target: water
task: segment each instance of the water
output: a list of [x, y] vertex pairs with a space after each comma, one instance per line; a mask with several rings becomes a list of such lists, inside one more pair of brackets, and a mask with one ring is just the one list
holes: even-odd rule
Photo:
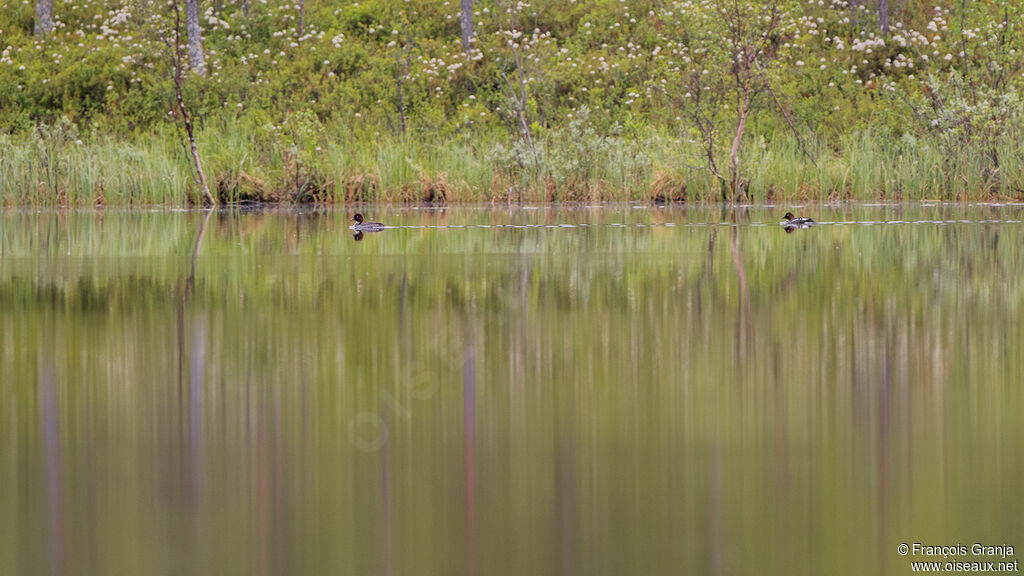
[[1024, 551], [1024, 403], [1020, 390], [1024, 371], [1024, 205], [934, 205], [795, 208], [828, 224], [787, 234], [776, 222], [788, 206], [731, 210], [638, 206], [361, 210], [397, 227], [353, 241], [344, 210], [200, 212], [148, 211], [64, 212], [5, 211], [0, 219], [0, 572], [7, 574], [467, 574], [904, 574], [911, 569], [898, 544], [1010, 544]]

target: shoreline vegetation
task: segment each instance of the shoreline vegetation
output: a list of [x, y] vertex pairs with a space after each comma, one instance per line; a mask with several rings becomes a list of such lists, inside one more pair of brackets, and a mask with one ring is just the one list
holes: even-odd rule
[[[761, 0], [744, 2], [605, 1], [461, 2], [373, 0], [338, 7], [309, 2], [214, 3], [184, 0], [185, 28], [177, 5], [99, 0], [49, 3], [51, 23], [39, 27], [39, 6], [0, 0], [0, 206], [184, 205], [245, 203], [477, 203], [589, 201], [726, 202], [1024, 199], [1024, 108], [1017, 92], [1024, 82], [1024, 2], [958, 3], [905, 0], [894, 9], [882, 1], [797, 3]], [[196, 178], [199, 154], [205, 176]]]
[[[396, 137], [373, 142], [326, 138], [320, 150], [300, 162], [286, 154], [267, 154], [260, 159], [254, 134], [230, 122], [225, 127], [200, 130], [196, 137], [210, 176], [210, 188], [219, 203], [479, 203], [587, 201], [722, 202], [721, 191], [715, 179], [704, 171], [681, 164], [679, 159], [699, 153], [666, 135], [652, 134], [644, 139], [601, 140], [591, 150], [570, 139], [543, 143], [551, 159], [527, 172], [509, 169], [492, 158], [503, 143], [484, 144], [456, 141], [434, 145]], [[913, 142], [884, 138], [869, 131], [846, 136], [836, 148], [814, 142], [817, 162], [810, 162], [795, 139], [787, 135], [751, 143], [743, 152], [749, 178], [746, 202], [875, 200], [879, 201], [1024, 199], [1024, 163], [1019, 142], [1008, 138], [1000, 147], [1002, 178], [995, 180], [975, 151], [965, 150], [952, 173], [943, 151]], [[180, 205], [200, 203], [200, 192], [192, 180], [187, 150], [166, 130], [149, 137], [134, 139], [96, 137], [87, 142], [63, 140], [63, 136], [33, 134], [16, 139], [0, 136], [0, 197], [4, 206]]]

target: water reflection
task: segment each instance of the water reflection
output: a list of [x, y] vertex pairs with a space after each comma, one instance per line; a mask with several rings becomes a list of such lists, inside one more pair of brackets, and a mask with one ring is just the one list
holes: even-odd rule
[[894, 549], [900, 541], [1024, 543], [1020, 519], [1024, 450], [1017, 376], [1024, 368], [1021, 206], [895, 206], [822, 208], [812, 234], [779, 235], [773, 209], [636, 208], [379, 210], [392, 229], [356, 246], [341, 211], [6, 213], [0, 216], [0, 395], [0, 564], [13, 573], [658, 574], [684, 572], [730, 574], [906, 573], [910, 569]]
[[788, 225], [783, 225], [783, 229], [787, 234], [791, 234], [796, 230], [804, 230], [808, 229], [812, 227], [811, 225], [802, 225], [798, 226]]
[[50, 572], [57, 574], [67, 574], [66, 507], [62, 486], [63, 482], [60, 434], [60, 419], [57, 403], [57, 391], [53, 359], [40, 354], [39, 363], [39, 377], [38, 382], [40, 413], [45, 456], [45, 477], [47, 508], [47, 540]]

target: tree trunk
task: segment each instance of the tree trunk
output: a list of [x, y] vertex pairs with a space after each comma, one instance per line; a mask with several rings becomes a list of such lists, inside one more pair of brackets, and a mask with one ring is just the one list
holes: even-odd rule
[[299, 0], [299, 15], [298, 34], [300, 38], [304, 35], [305, 21], [305, 0]]
[[469, 52], [470, 48], [470, 42], [473, 35], [473, 0], [461, 0], [461, 38], [464, 51]]
[[396, 71], [397, 93], [397, 107], [400, 117], [401, 132], [403, 137], [406, 135], [406, 119], [404, 98], [403, 89], [404, 78], [407, 71], [408, 64], [406, 60], [406, 66], [403, 70], [402, 61], [396, 54]]
[[880, 27], [882, 35], [887, 36], [889, 32], [889, 9], [887, 0], [879, 0], [878, 13]]
[[850, 20], [851, 24], [855, 27], [857, 26], [857, 11], [859, 7], [859, 0], [849, 0], [850, 12]]
[[190, 153], [192, 157], [193, 165], [196, 172], [196, 179], [201, 188], [204, 205], [215, 206], [216, 202], [209, 189], [208, 183], [201, 162], [196, 142], [194, 136], [194, 131], [190, 116], [183, 99], [181, 86], [182, 82], [180, 67], [177, 67], [175, 75], [175, 93], [176, 101], [186, 132]]
[[53, 30], [53, 0], [36, 0], [35, 11], [34, 33], [37, 38], [42, 38], [48, 35]]
[[[170, 0], [174, 15], [173, 44], [169, 39], [164, 39], [172, 53], [173, 67], [173, 79], [175, 102], [186, 132], [189, 151], [196, 171], [195, 180], [200, 185], [204, 204], [212, 206], [216, 204], [216, 200], [210, 192], [207, 180], [201, 164], [199, 152], [195, 140], [192, 121], [183, 97], [182, 86], [184, 82], [183, 73], [184, 66], [181, 39], [181, 13], [178, 0]], [[189, 13], [194, 7], [196, 16], [195, 20], [198, 30], [198, 11], [197, 0], [187, 0], [187, 5], [186, 9]]]
[[[196, 173], [196, 181], [201, 186], [204, 203], [211, 206], [216, 205], [216, 200], [211, 194], [205, 174], [202, 168], [190, 115], [184, 101], [182, 92], [183, 76], [183, 66], [180, 37], [180, 12], [178, 0], [171, 0], [175, 17], [173, 43], [173, 57], [174, 69], [173, 80], [175, 91], [176, 103], [186, 131], [190, 151]], [[186, 0], [191, 4], [197, 0]]]
[[205, 60], [202, 45], [199, 6], [199, 0], [186, 0], [186, 24], [188, 39], [188, 49], [190, 65], [193, 71], [200, 76], [205, 76]]
[[742, 188], [739, 157], [739, 150], [742, 138], [745, 131], [745, 124], [749, 112], [750, 94], [750, 89], [747, 85], [738, 99], [737, 114], [738, 114], [736, 130], [730, 153], [730, 175], [731, 201], [735, 201], [737, 192]]

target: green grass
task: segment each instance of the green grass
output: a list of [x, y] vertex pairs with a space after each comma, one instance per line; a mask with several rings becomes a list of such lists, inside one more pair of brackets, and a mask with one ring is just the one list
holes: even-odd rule
[[[264, 129], [223, 117], [200, 129], [197, 138], [209, 184], [220, 202], [384, 202], [621, 201], [672, 200], [713, 203], [721, 200], [718, 181], [701, 166], [702, 150], [694, 143], [662, 132], [630, 137], [551, 131], [537, 138], [535, 152], [489, 135], [449, 142], [385, 136], [374, 139], [354, 137], [341, 126], [330, 126], [306, 139], [270, 134]], [[968, 147], [950, 150], [933, 138], [891, 137], [861, 130], [831, 142], [810, 140], [806, 153], [795, 137], [786, 133], [746, 138], [740, 165], [753, 201], [917, 199], [970, 200], [1024, 197], [1024, 167], [1017, 155], [1023, 141], [1020, 134], [1005, 137], [996, 145], [1000, 169], [995, 173], [983, 159], [984, 150]], [[0, 137], [0, 199], [3, 205], [187, 205], [199, 198], [187, 154], [176, 131], [168, 127], [149, 136], [129, 140], [99, 136], [81, 140], [55, 130]]]

